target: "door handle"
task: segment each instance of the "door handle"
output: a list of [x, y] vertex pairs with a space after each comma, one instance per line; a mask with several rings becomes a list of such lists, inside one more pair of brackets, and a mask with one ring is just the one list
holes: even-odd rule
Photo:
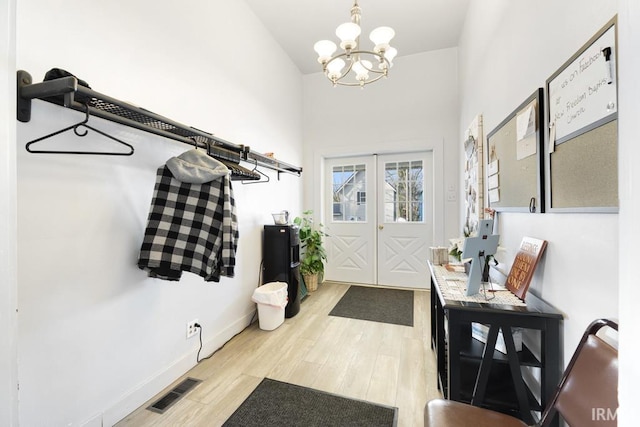
[[385, 229], [384, 228], [384, 225], [378, 225], [378, 229], [381, 230]]

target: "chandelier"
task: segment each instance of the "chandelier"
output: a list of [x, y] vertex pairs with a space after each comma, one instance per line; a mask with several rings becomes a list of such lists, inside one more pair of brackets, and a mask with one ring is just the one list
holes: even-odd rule
[[322, 40], [315, 43], [314, 48], [318, 55], [318, 61], [322, 66], [324, 74], [334, 85], [355, 86], [363, 87], [378, 80], [383, 77], [387, 77], [389, 68], [393, 65], [392, 61], [397, 54], [397, 50], [388, 44], [395, 35], [393, 28], [383, 26], [372, 30], [369, 37], [375, 46], [372, 51], [366, 50], [360, 50], [360, 38], [361, 30], [360, 26], [361, 12], [358, 1], [354, 0], [354, 4], [351, 10], [351, 22], [343, 23], [337, 27], [336, 34], [341, 41], [340, 47], [344, 50], [334, 55], [338, 46], [330, 40]]

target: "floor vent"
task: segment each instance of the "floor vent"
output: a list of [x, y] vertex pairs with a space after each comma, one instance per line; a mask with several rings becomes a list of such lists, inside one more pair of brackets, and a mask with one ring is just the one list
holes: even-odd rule
[[150, 406], [147, 409], [154, 412], [162, 414], [203, 380], [191, 378], [187, 378], [181, 382]]

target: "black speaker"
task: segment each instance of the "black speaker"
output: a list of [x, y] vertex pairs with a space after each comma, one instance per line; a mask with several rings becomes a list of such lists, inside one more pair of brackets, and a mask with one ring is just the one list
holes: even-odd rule
[[300, 283], [299, 260], [299, 250], [300, 244], [298, 227], [287, 225], [264, 225], [263, 248], [263, 283], [278, 281], [287, 283], [288, 287], [288, 302], [285, 308], [285, 317], [290, 318], [296, 315], [300, 309]]

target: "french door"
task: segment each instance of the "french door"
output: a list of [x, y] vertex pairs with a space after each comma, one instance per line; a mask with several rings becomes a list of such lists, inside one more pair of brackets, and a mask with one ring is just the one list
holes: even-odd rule
[[331, 280], [388, 286], [425, 288], [429, 285], [426, 261], [428, 257], [428, 248], [433, 245], [433, 205], [432, 152], [392, 154], [326, 159], [325, 171], [324, 224], [329, 235], [326, 239], [328, 260], [324, 278]]

